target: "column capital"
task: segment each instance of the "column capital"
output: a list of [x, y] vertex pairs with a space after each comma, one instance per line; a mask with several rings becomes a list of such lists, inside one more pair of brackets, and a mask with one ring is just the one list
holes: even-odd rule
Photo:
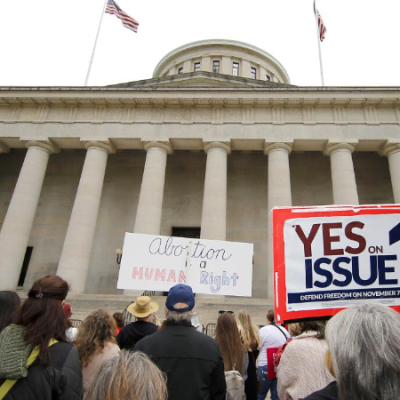
[[112, 143], [108, 140], [89, 140], [81, 139], [81, 141], [84, 145], [87, 150], [90, 148], [98, 148], [108, 153], [106, 154], [114, 153], [116, 152], [114, 147]]
[[164, 141], [142, 141], [144, 147], [147, 152], [150, 148], [158, 148], [162, 149], [168, 153], [166, 154], [171, 154], [173, 153], [173, 149], [171, 145], [168, 140]]
[[229, 155], [231, 152], [231, 147], [230, 142], [222, 142], [217, 141], [213, 142], [204, 142], [204, 148], [206, 155], [210, 149], [220, 149], [225, 150]]
[[293, 144], [292, 143], [284, 142], [266, 142], [264, 148], [264, 154], [267, 155], [272, 151], [277, 150], [285, 150], [289, 154], [291, 153]]
[[8, 153], [10, 150], [8, 146], [3, 143], [0, 142], [0, 154], [4, 153]]
[[45, 151], [49, 154], [57, 153], [61, 152], [57, 145], [56, 145], [49, 139], [47, 140], [29, 140], [23, 141], [28, 149], [31, 147], [37, 147], [44, 151]]
[[347, 150], [351, 152], [352, 153], [355, 149], [357, 142], [339, 142], [335, 143], [329, 142], [326, 146], [324, 150], [324, 154], [328, 156], [330, 156], [334, 151]]
[[379, 151], [379, 154], [382, 156], [389, 156], [394, 153], [399, 152], [400, 152], [400, 143], [398, 143], [388, 142], [383, 145]]

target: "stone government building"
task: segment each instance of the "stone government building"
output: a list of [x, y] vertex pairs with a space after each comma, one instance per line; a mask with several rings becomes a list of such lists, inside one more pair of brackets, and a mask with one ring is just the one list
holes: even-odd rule
[[378, 204], [400, 202], [400, 89], [393, 87], [299, 87], [291, 84], [285, 68], [271, 55], [251, 45], [228, 40], [208, 40], [185, 45], [167, 54], [158, 64], [151, 79], [102, 87], [0, 87], [0, 168], [0, 290], [14, 290], [19, 284], [27, 289], [35, 279], [47, 273], [58, 273], [70, 282], [73, 291], [80, 293], [117, 294], [116, 284], [118, 269], [115, 259], [115, 248], [121, 248], [125, 232], [191, 236], [204, 238], [254, 243], [253, 298], [269, 298], [273, 296], [269, 221], [270, 209], [275, 206], [341, 204]]

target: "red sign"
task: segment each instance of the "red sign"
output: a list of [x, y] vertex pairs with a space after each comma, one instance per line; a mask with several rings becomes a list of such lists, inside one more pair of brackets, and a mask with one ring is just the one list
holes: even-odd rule
[[400, 311], [400, 205], [369, 205], [367, 206], [335, 206], [274, 208], [272, 212], [273, 222], [274, 286], [275, 318], [278, 323], [307, 318], [332, 316], [342, 309], [366, 302], [379, 302]]

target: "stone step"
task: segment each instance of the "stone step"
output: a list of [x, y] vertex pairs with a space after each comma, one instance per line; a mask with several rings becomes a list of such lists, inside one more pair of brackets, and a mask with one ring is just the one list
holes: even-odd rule
[[[265, 316], [268, 310], [273, 308], [273, 299], [262, 299], [238, 297], [218, 296], [220, 297], [210, 297], [196, 296], [196, 310], [202, 324], [205, 326], [209, 323], [215, 323], [218, 317], [218, 310], [227, 310], [237, 312], [242, 309], [248, 311], [256, 325], [263, 325], [265, 322]], [[72, 307], [73, 314], [72, 318], [82, 320], [93, 311], [99, 309], [103, 309], [111, 313], [118, 312], [123, 312], [126, 308], [134, 299], [134, 297], [128, 296], [93, 294], [83, 294], [69, 293], [67, 301]], [[160, 308], [156, 315], [161, 322], [164, 318], [164, 307], [166, 296], [154, 296], [151, 300], [157, 302]], [[21, 298], [26, 297], [26, 293], [20, 293]]]

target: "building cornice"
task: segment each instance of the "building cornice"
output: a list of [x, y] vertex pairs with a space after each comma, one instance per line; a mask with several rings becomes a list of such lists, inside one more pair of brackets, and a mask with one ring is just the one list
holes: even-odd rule
[[343, 96], [340, 92], [323, 93], [325, 94], [294, 91], [288, 91], [284, 94], [274, 90], [252, 91], [224, 92], [210, 90], [206, 92], [192, 91], [190, 97], [181, 91], [165, 92], [166, 96], [162, 97], [162, 92], [156, 93], [152, 92], [132, 93], [128, 96], [113, 92], [89, 96], [85, 93], [75, 94], [70, 92], [68, 96], [63, 96], [63, 92], [53, 93], [33, 93], [28, 91], [22, 92], [4, 92], [0, 90], [0, 105], [56, 105], [75, 106], [107, 105], [114, 106], [122, 105], [161, 106], [175, 105], [188, 106], [207, 105], [212, 106], [216, 104], [230, 106], [246, 105], [257, 106], [328, 106], [332, 105], [347, 106], [360, 106], [395, 105], [400, 104], [400, 89], [385, 93], [388, 97], [382, 96], [384, 93], [368, 92], [351, 93], [351, 96]]

